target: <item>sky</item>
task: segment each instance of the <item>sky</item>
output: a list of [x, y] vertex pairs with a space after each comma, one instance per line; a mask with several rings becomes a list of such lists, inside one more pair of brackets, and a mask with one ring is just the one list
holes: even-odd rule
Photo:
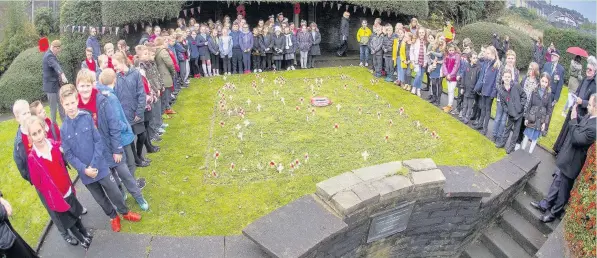
[[597, 18], [597, 0], [587, 0], [583, 1], [573, 0], [552, 0], [551, 3], [558, 6], [578, 11], [580, 13], [585, 17], [591, 21], [595, 22]]

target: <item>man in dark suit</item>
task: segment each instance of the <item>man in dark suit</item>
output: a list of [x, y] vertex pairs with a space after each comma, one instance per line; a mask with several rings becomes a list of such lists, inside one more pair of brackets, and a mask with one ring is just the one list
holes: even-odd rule
[[563, 212], [565, 205], [568, 201], [572, 187], [576, 178], [579, 174], [586, 159], [588, 147], [595, 142], [597, 127], [597, 105], [596, 94], [593, 94], [588, 101], [588, 113], [579, 123], [576, 104], [571, 112], [571, 120], [569, 124], [569, 133], [563, 145], [561, 153], [557, 156], [556, 163], [557, 168], [547, 197], [539, 202], [533, 201], [530, 205], [544, 213], [540, 220], [545, 223], [552, 221]]
[[559, 50], [554, 50], [551, 54], [551, 62], [547, 62], [543, 67], [542, 72], [547, 73], [551, 76], [552, 80], [550, 83], [552, 95], [553, 99], [552, 106], [558, 102], [562, 89], [564, 81], [564, 75], [565, 71], [563, 66], [558, 63], [560, 56]]
[[42, 79], [43, 91], [47, 94], [50, 110], [51, 120], [56, 124], [56, 111], [59, 110], [60, 116], [62, 120], [64, 117], [64, 112], [62, 108], [58, 104], [59, 100], [58, 97], [58, 93], [60, 86], [60, 82], [64, 83], [68, 83], [67, 79], [61, 68], [56, 56], [58, 55], [61, 49], [61, 42], [58, 40], [54, 40], [51, 44], [50, 48], [44, 55], [42, 63]]

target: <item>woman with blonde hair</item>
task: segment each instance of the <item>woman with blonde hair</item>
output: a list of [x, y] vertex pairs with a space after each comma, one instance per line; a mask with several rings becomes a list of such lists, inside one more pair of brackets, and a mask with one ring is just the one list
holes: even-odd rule
[[492, 46], [488, 46], [485, 50], [485, 56], [480, 60], [481, 68], [479, 78], [475, 87], [475, 91], [480, 93], [480, 115], [477, 121], [473, 125], [476, 130], [482, 129], [481, 133], [485, 135], [487, 132], [494, 98], [497, 96], [496, 82], [501, 64], [496, 48]]

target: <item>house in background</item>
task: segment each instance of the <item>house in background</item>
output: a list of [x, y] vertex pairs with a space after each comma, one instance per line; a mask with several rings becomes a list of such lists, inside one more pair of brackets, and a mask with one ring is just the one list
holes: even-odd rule
[[555, 11], [547, 17], [548, 21], [551, 23], [562, 23], [568, 26], [574, 27], [578, 27], [581, 23], [578, 22], [580, 21], [575, 20], [572, 16], [565, 13], [563, 13], [559, 11]]

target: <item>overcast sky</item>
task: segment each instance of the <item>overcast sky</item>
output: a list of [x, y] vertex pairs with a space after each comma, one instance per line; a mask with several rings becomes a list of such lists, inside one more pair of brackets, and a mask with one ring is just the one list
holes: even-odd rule
[[580, 13], [588, 19], [593, 22], [595, 22], [597, 17], [597, 1], [593, 0], [587, 0], [583, 1], [575, 0], [552, 0], [552, 5], [556, 5], [570, 9], [578, 11]]

